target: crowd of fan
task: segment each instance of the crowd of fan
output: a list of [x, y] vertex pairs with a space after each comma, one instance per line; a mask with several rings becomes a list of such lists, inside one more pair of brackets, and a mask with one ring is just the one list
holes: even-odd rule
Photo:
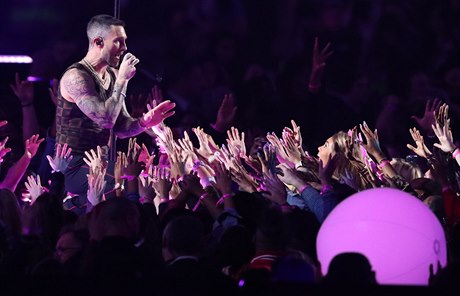
[[[316, 251], [316, 236], [322, 223], [339, 203], [356, 192], [377, 187], [392, 187], [408, 192], [425, 203], [438, 218], [446, 233], [449, 263], [430, 277], [431, 286], [456, 285], [459, 264], [460, 174], [460, 150], [454, 134], [460, 108], [456, 102], [455, 74], [458, 68], [454, 62], [445, 61], [446, 85], [437, 89], [428, 85], [426, 73], [413, 71], [407, 92], [387, 93], [381, 104], [371, 100], [368, 79], [378, 79], [378, 69], [385, 73], [387, 81], [392, 82], [390, 64], [374, 58], [373, 73], [357, 75], [348, 93], [333, 83], [324, 70], [330, 57], [339, 56], [341, 48], [333, 42], [321, 47], [318, 37], [313, 42], [311, 64], [295, 59], [286, 68], [277, 89], [267, 69], [255, 64], [247, 66], [242, 85], [234, 94], [230, 90], [234, 85], [225, 80], [231, 74], [230, 67], [202, 93], [202, 101], [188, 100], [188, 96], [195, 97], [197, 65], [212, 72], [214, 65], [210, 60], [174, 70], [175, 76], [163, 90], [156, 85], [148, 96], [130, 96], [130, 111], [134, 118], [144, 113], [145, 101], [151, 106], [168, 98], [177, 102], [178, 110], [174, 116], [138, 137], [119, 142], [114, 175], [107, 175], [107, 163], [98, 147], [86, 152], [85, 162], [89, 168], [87, 204], [73, 204], [74, 194], [66, 191], [64, 174], [71, 159], [71, 147], [54, 144], [55, 123], [48, 128], [45, 135], [39, 129], [33, 83], [17, 77], [11, 88], [21, 104], [23, 146], [9, 142], [6, 136], [0, 144], [0, 158], [3, 162], [0, 186], [0, 274], [11, 277], [41, 277], [109, 280], [113, 284], [115, 279], [151, 281], [159, 293], [215, 292], [232, 294], [240, 289], [255, 287], [269, 291], [272, 283], [299, 283], [332, 285], [336, 283], [378, 285], [370, 263], [359, 254], [345, 254], [331, 264], [328, 274], [321, 274]], [[4, 135], [14, 134], [5, 120], [0, 123]], [[115, 188], [106, 188], [107, 178], [115, 178]], [[49, 94], [55, 103], [57, 82]], [[397, 36], [390, 23], [382, 28]], [[446, 95], [441, 99], [427, 96], [435, 94]], [[438, 33], [440, 49], [445, 39]], [[326, 142], [316, 149], [319, 139]], [[360, 123], [353, 122], [359, 116]]]

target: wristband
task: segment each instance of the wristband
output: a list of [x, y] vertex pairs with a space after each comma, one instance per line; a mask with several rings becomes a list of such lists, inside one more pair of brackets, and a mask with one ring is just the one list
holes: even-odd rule
[[451, 158], [456, 159], [456, 157], [460, 155], [460, 149], [458, 148], [457, 148], [453, 151], [452, 156], [453, 157]]
[[21, 107], [24, 107], [22, 108], [26, 107], [31, 106], [35, 103], [32, 102], [28, 102], [30, 103], [22, 104], [21, 103]]
[[308, 184], [303, 185], [302, 187], [298, 188], [299, 194], [300, 194], [307, 188], [311, 186]]
[[320, 193], [322, 195], [328, 192], [333, 190], [333, 186], [331, 185], [323, 185]]
[[137, 177], [129, 175], [125, 175], [120, 177], [122, 179], [126, 179], [128, 182], [131, 181], [135, 180]]
[[205, 193], [201, 195], [199, 199], [192, 210], [194, 213], [197, 210], [203, 199], [207, 197], [210, 194], [206, 192]]
[[380, 170], [381, 169], [382, 170], [384, 166], [388, 165], [389, 163], [390, 165], [390, 161], [387, 159], [383, 159], [379, 162], [378, 166]]
[[216, 202], [216, 206], [218, 206], [224, 202], [224, 199], [229, 198], [234, 196], [234, 194], [225, 194]]

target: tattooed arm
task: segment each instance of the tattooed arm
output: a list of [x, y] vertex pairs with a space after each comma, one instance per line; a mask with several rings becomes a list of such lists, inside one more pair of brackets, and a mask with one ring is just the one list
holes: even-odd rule
[[63, 96], [69, 101], [73, 100], [84, 114], [103, 128], [111, 128], [114, 126], [118, 116], [124, 104], [124, 99], [123, 95], [126, 91], [128, 80], [121, 79], [117, 79], [115, 83], [114, 90], [111, 97], [105, 101], [100, 100], [96, 87], [92, 78], [89, 74], [77, 69], [72, 69], [65, 73], [65, 74], [61, 80], [61, 88]]

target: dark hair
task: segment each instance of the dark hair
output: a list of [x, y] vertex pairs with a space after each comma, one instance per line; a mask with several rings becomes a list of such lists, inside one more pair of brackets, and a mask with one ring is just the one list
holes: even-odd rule
[[165, 247], [179, 255], [200, 255], [204, 247], [204, 228], [200, 219], [192, 215], [188, 215], [175, 218], [168, 223], [163, 233], [163, 247]]
[[15, 236], [19, 236], [21, 232], [21, 211], [16, 197], [14, 193], [7, 189], [0, 189], [0, 220], [4, 222], [8, 230], [11, 234]]
[[87, 25], [87, 35], [90, 40], [91, 40], [96, 37], [106, 35], [101, 33], [105, 33], [110, 31], [112, 25], [115, 26], [125, 26], [125, 22], [112, 16], [104, 14], [99, 15], [93, 16]]

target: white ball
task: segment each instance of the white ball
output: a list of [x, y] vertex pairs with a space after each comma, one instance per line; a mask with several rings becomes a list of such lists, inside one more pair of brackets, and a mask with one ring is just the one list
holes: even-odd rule
[[400, 190], [389, 188], [377, 188], [359, 192], [349, 197], [335, 207], [323, 223], [317, 236], [317, 251], [323, 274], [327, 273], [329, 264], [335, 255], [345, 252], [358, 252], [364, 254], [369, 260], [376, 274], [377, 282], [381, 284], [396, 285], [427, 285], [429, 277], [429, 265], [433, 264], [435, 272], [438, 260], [445, 267], [447, 255], [445, 233], [438, 219], [428, 207], [414, 196]]

